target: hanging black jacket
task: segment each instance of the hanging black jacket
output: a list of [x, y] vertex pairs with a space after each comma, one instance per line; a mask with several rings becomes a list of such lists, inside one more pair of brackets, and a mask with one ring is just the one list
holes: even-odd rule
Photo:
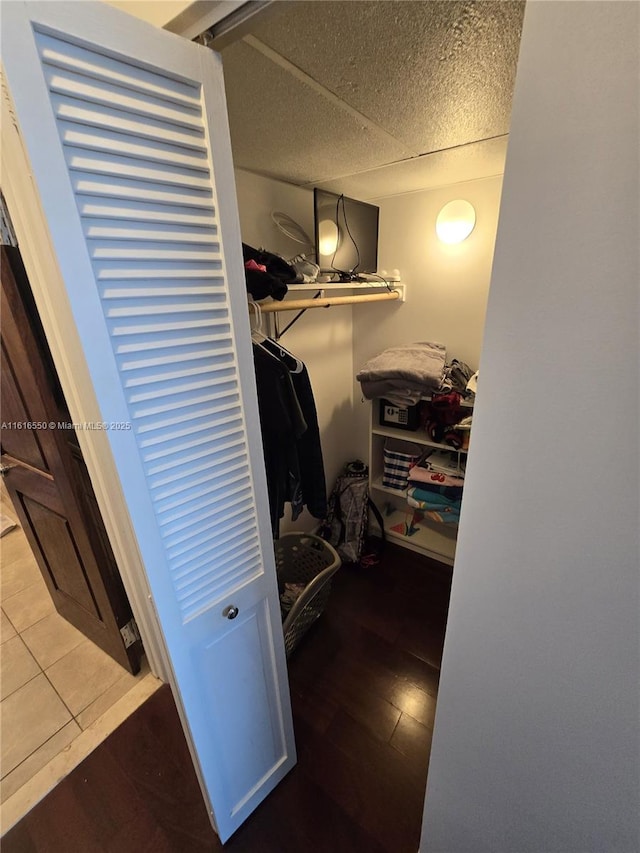
[[313, 517], [322, 518], [326, 515], [326, 487], [317, 416], [310, 380], [305, 366], [279, 347], [276, 342], [267, 339], [253, 346], [262, 437], [270, 505], [273, 534], [278, 536], [279, 520], [284, 514], [284, 503], [291, 502], [292, 520], [298, 518], [305, 504]]

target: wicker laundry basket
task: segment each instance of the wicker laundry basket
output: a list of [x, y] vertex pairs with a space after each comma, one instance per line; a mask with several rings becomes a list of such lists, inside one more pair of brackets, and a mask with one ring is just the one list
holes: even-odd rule
[[288, 533], [280, 537], [275, 543], [276, 568], [281, 599], [285, 589], [285, 584], [304, 585], [304, 588], [287, 613], [283, 611], [283, 626], [286, 654], [288, 658], [309, 628], [323, 612], [330, 594], [332, 577], [341, 564], [340, 557], [330, 544], [314, 534], [300, 533]]

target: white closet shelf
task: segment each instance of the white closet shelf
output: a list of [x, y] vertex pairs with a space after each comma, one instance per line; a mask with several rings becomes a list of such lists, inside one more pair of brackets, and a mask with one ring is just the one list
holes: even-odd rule
[[387, 426], [374, 426], [372, 429], [372, 434], [397, 439], [401, 441], [448, 451], [460, 454], [466, 454], [469, 449], [456, 448], [447, 444], [435, 442], [427, 438], [424, 432], [419, 430], [415, 431], [405, 430]]
[[[447, 565], [453, 565], [456, 547], [457, 525], [448, 525], [429, 521], [425, 516], [420, 517], [420, 511], [409, 509], [391, 509], [384, 505], [384, 501], [379, 501], [378, 507], [383, 516], [385, 524], [385, 532], [388, 539], [404, 547], [435, 559]], [[409, 535], [406, 525], [410, 522], [416, 519], [413, 530]], [[394, 526], [400, 530], [393, 530]]]
[[360, 290], [385, 289], [389, 287], [393, 289], [405, 288], [405, 284], [398, 281], [388, 281], [388, 285], [385, 281], [372, 281], [370, 282], [317, 282], [293, 284], [287, 285], [289, 292], [327, 290], [325, 291], [344, 290]]

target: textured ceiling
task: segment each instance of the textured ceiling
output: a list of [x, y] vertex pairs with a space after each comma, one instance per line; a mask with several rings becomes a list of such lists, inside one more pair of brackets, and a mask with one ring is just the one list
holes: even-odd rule
[[276, 0], [243, 38], [222, 50], [234, 159], [236, 166], [300, 185], [320, 185], [367, 198], [502, 173], [525, 2], [505, 0], [370, 0], [364, 3], [357, 0]]

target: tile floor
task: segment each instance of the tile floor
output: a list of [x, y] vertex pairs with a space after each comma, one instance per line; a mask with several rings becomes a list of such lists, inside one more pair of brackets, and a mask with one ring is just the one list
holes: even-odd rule
[[[0, 538], [1, 635], [0, 640], [0, 713], [2, 730], [0, 800], [4, 804], [29, 782], [84, 732], [147, 677], [152, 678], [145, 660], [140, 674], [133, 677], [65, 620], [57, 614], [23, 531], [17, 526]], [[2, 512], [16, 519], [10, 507], [2, 500]], [[86, 739], [87, 745], [96, 744], [94, 737]], [[110, 731], [101, 732], [106, 738]]]

